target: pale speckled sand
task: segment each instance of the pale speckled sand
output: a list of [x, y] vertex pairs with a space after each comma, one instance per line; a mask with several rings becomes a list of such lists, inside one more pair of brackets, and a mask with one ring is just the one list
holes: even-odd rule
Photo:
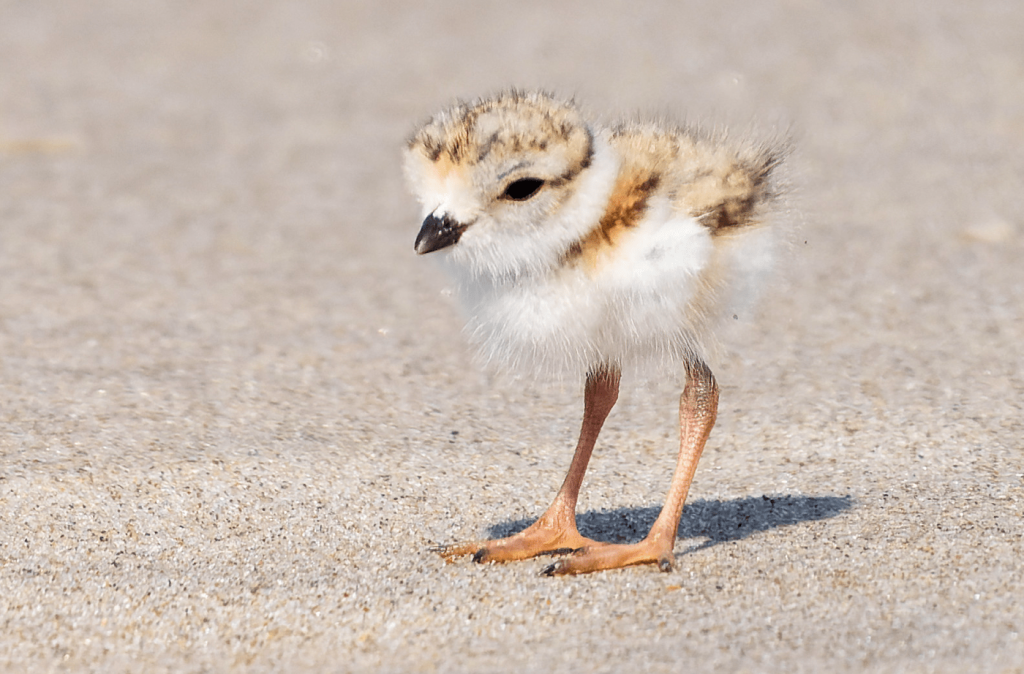
[[[0, 24], [0, 669], [13, 672], [384, 671], [1024, 672], [1024, 271], [1024, 6], [1018, 2], [649, 4], [595, 3], [458, 4], [302, 2], [50, 3], [3, 0]], [[402, 186], [397, 151], [412, 126], [455, 96], [474, 96], [509, 84], [549, 86], [609, 114], [636, 110], [766, 131], [788, 127], [795, 137], [792, 247], [756, 318], [741, 316], [714, 366], [723, 386], [721, 417], [694, 482], [672, 574], [643, 567], [566, 580], [537, 577], [544, 560], [505, 566], [443, 565], [430, 545], [519, 528], [545, 508], [568, 463], [582, 405], [577, 382], [527, 383], [483, 373], [473, 365], [442, 275], [412, 251], [417, 209]], [[626, 388], [600, 442], [581, 506], [583, 532], [610, 539], [635, 539], [651, 523], [671, 475], [678, 373]]]

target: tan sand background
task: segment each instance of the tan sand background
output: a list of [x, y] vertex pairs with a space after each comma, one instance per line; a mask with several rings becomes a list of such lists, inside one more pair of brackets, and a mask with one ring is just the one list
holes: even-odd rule
[[[527, 2], [520, 3], [184, 2], [1, 0], [0, 5], [0, 669], [12, 672], [378, 671], [383, 672], [901, 672], [1024, 671], [1024, 5], [1019, 2]], [[681, 522], [675, 572], [637, 568], [578, 578], [538, 578], [544, 559], [504, 566], [441, 563], [430, 545], [515, 530], [543, 511], [567, 467], [581, 412], [580, 384], [498, 378], [473, 365], [444, 276], [412, 250], [418, 214], [401, 181], [398, 149], [415, 124], [457, 96], [470, 97], [512, 84], [553, 88], [610, 117], [639, 112], [768, 132], [790, 129], [796, 141], [791, 249], [757, 316], [737, 319], [714, 366], [723, 387], [721, 413]], [[627, 386], [600, 442], [579, 510], [585, 534], [634, 541], [653, 520], [672, 471], [680, 371]]]

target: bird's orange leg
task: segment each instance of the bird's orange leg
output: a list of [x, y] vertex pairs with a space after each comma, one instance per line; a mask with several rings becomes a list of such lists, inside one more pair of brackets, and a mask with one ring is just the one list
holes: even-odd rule
[[639, 564], [655, 563], [664, 571], [672, 570], [674, 560], [673, 549], [684, 502], [701, 454], [716, 419], [719, 393], [717, 384], [709, 368], [700, 360], [687, 363], [687, 383], [680, 399], [680, 450], [677, 465], [665, 504], [646, 538], [636, 544], [607, 544], [579, 549], [574, 554], [556, 562], [543, 570], [546, 575], [578, 574]]
[[618, 369], [603, 369], [588, 375], [585, 388], [585, 409], [579, 440], [569, 470], [557, 495], [545, 513], [530, 527], [510, 537], [482, 542], [447, 546], [437, 549], [446, 558], [471, 554], [477, 562], [504, 562], [530, 558], [544, 553], [569, 552], [583, 548], [603, 545], [579, 534], [576, 523], [576, 505], [580, 489], [596, 440], [606, 418], [617, 400], [620, 376]]

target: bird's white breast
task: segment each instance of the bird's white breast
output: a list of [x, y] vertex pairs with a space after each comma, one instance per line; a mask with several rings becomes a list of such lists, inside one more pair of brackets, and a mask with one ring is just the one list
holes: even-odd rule
[[469, 313], [469, 333], [488, 361], [533, 373], [583, 374], [599, 365], [636, 365], [666, 356], [678, 356], [695, 348], [692, 303], [701, 286], [701, 275], [714, 251], [708, 230], [691, 218], [672, 217], [667, 200], [652, 200], [644, 220], [606, 252], [593, 270], [577, 265], [550, 270], [547, 274], [525, 276], [510, 282], [479, 276], [462, 278], [462, 295]]

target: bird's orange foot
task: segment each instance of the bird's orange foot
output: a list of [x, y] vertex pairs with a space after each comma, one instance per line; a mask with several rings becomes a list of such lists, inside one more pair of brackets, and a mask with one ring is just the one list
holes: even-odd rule
[[575, 575], [642, 564], [657, 564], [662, 571], [667, 572], [672, 570], [674, 563], [674, 556], [671, 544], [667, 545], [663, 542], [646, 539], [634, 544], [605, 544], [595, 547], [586, 547], [577, 550], [572, 554], [548, 566], [542, 571], [542, 575]]
[[516, 561], [546, 554], [566, 554], [584, 548], [597, 548], [606, 544], [586, 538], [579, 534], [574, 525], [559, 524], [542, 518], [523, 531], [505, 538], [479, 542], [442, 546], [434, 549], [447, 559], [467, 555], [473, 555], [473, 560], [479, 563]]

